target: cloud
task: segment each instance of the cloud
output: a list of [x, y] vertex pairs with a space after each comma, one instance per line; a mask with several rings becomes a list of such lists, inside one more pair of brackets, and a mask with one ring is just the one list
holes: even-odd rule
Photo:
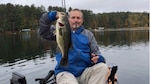
[[[149, 0], [65, 0], [66, 2], [66, 7], [69, 8], [69, 7], [83, 9], [90, 10], [96, 13], [103, 12], [109, 12], [124, 11], [128, 11], [141, 12], [145, 11], [149, 12]], [[35, 4], [35, 6], [41, 6], [41, 5], [45, 6], [46, 10], [48, 7], [49, 6], [57, 6], [62, 7], [62, 0], [1, 0], [0, 3], [0, 4], [5, 3], [10, 3], [24, 5], [30, 5]]]
[[67, 6], [71, 6], [76, 8], [87, 9], [92, 10], [96, 12], [106, 12], [121, 11], [148, 11], [149, 9], [148, 0], [88, 0], [90, 1], [83, 0], [76, 2], [78, 1], [71, 0], [69, 1], [75, 1], [73, 2], [68, 2], [69, 5]]

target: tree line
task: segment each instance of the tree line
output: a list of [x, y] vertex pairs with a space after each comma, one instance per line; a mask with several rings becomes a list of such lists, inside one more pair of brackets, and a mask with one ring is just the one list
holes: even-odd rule
[[[25, 6], [21, 5], [16, 5], [9, 3], [5, 4], [0, 4], [0, 31], [19, 31], [22, 29], [28, 29], [35, 30], [38, 28], [39, 24], [39, 20], [41, 16], [44, 12], [47, 12], [53, 10], [61, 11], [65, 11], [65, 9], [61, 7], [53, 6], [49, 6], [47, 11], [46, 11], [44, 6], [36, 7], [35, 8], [34, 4], [30, 6], [26, 5]], [[141, 27], [149, 27], [149, 13], [145, 12], [119, 12], [101, 13], [94, 14], [91, 10], [82, 10], [82, 11], [84, 15], [84, 26], [89, 29], [94, 29], [100, 27], [104, 27], [105, 29], [110, 28], [116, 29], [117, 28], [124, 28]], [[71, 6], [68, 11], [72, 10]]]

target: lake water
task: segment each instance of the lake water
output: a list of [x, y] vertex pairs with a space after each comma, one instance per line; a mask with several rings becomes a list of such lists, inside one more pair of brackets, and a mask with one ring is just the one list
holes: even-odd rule
[[[1, 41], [0, 42], [0, 84], [10, 84], [10, 80], [12, 76], [11, 76], [13, 71], [18, 72], [26, 76], [27, 84], [38, 84], [38, 82], [35, 82], [35, 78], [39, 78], [44, 77], [46, 76], [49, 70], [53, 69], [56, 64], [55, 57], [54, 53], [55, 53], [56, 46], [56, 42], [50, 42], [40, 38], [39, 37], [36, 32], [21, 32], [23, 33], [18, 33], [14, 35], [11, 35], [0, 33], [0, 37]], [[118, 67], [117, 75], [118, 75], [119, 84], [149, 84], [149, 35], [149, 31], [147, 30], [133, 30], [131, 31], [101, 31], [93, 32], [99, 45], [100, 50], [102, 54], [106, 59], [107, 64], [115, 63]]]

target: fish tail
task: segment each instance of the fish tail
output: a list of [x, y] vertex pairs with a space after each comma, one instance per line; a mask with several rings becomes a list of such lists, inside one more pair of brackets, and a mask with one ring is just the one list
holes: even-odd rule
[[63, 57], [60, 63], [60, 65], [65, 66], [69, 65], [68, 64], [68, 59], [64, 58]]

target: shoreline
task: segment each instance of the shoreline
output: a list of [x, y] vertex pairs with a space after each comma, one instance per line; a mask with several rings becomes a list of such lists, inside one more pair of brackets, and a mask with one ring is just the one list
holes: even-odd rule
[[[90, 31], [127, 31], [140, 30], [149, 30], [149, 27], [136, 27], [134, 28], [121, 28], [113, 29], [115, 28], [102, 29], [93, 29]], [[0, 32], [0, 34], [4, 34], [17, 35], [15, 34], [20, 33], [20, 31], [3, 31], [5, 32]], [[30, 30], [32, 31], [27, 31], [30, 32], [36, 32], [38, 30]], [[24, 32], [23, 30], [22, 32]]]
[[97, 30], [99, 29], [94, 30], [96, 29], [92, 30], [93, 31], [126, 31], [139, 30], [149, 30], [149, 27], [137, 27], [135, 28], [121, 28], [113, 29], [115, 28], [102, 29]]

